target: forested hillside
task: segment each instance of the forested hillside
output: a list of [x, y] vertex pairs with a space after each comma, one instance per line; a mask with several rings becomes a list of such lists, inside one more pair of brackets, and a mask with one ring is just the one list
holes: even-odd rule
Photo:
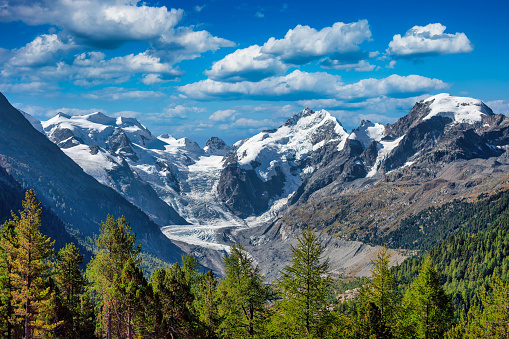
[[292, 259], [280, 273], [280, 278], [272, 284], [267, 284], [251, 256], [241, 244], [234, 244], [223, 260], [226, 276], [220, 280], [211, 272], [201, 273], [193, 253], [182, 256], [182, 265], [177, 263], [165, 269], [157, 269], [148, 280], [141, 266], [141, 247], [136, 245], [136, 236], [125, 218], [107, 217], [94, 239], [94, 254], [85, 272], [79, 269], [84, 257], [73, 243], [68, 244], [55, 254], [53, 241], [40, 232], [43, 211], [36, 199], [34, 191], [30, 189], [25, 195], [21, 210], [4, 223], [0, 232], [0, 336], [12, 338], [305, 338], [473, 338], [485, 337], [502, 338], [509, 325], [509, 317], [501, 308], [509, 302], [508, 263], [509, 242], [507, 235], [509, 212], [505, 211], [483, 230], [474, 234], [459, 233], [438, 244], [426, 254], [407, 260], [398, 268], [390, 269], [390, 252], [384, 247], [375, 258], [371, 279], [362, 282], [358, 296], [351, 302], [342, 302], [337, 296], [337, 286], [332, 277], [329, 259], [324, 257], [324, 247], [316, 234], [309, 229], [297, 235], [297, 245], [291, 247]]

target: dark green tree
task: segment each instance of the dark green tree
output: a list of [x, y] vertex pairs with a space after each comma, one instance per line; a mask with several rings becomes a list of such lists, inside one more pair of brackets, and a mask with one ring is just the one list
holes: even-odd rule
[[157, 269], [152, 276], [151, 284], [155, 300], [155, 308], [158, 314], [154, 328], [156, 329], [155, 337], [160, 338], [191, 338], [196, 337], [196, 330], [195, 326], [197, 320], [191, 308], [194, 297], [191, 291], [191, 287], [186, 277], [186, 273], [179, 264], [174, 264], [168, 269]]
[[318, 335], [329, 312], [327, 308], [331, 284], [329, 259], [323, 259], [324, 247], [314, 233], [309, 229], [297, 236], [298, 246], [291, 246], [292, 256], [291, 264], [283, 269], [281, 276], [277, 283], [282, 299], [276, 306], [276, 313], [272, 319], [271, 330], [275, 335], [282, 336], [299, 337], [314, 336]]
[[14, 337], [14, 329], [12, 323], [13, 310], [12, 299], [12, 295], [13, 287], [11, 283], [10, 275], [13, 271], [8, 259], [7, 246], [15, 246], [16, 242], [16, 236], [14, 230], [15, 225], [12, 220], [4, 223], [0, 232], [0, 336], [9, 338]]
[[197, 296], [195, 297], [194, 307], [198, 314], [199, 319], [202, 325], [202, 335], [206, 338], [213, 338], [215, 330], [219, 324], [219, 320], [217, 306], [218, 302], [215, 298], [218, 283], [211, 269], [208, 272], [200, 277]]
[[255, 336], [264, 332], [265, 324], [268, 313], [265, 304], [270, 295], [268, 287], [264, 285], [262, 276], [258, 268], [253, 265], [254, 260], [245, 250], [241, 244], [235, 244], [231, 247], [229, 255], [224, 257], [224, 263], [226, 276], [219, 287], [216, 294], [216, 299], [218, 302], [218, 313], [221, 319], [221, 323], [218, 330], [221, 335], [227, 338], [234, 338]]
[[70, 338], [78, 336], [80, 323], [79, 321], [81, 308], [80, 298], [84, 292], [85, 284], [85, 280], [82, 272], [79, 266], [83, 261], [84, 256], [80, 254], [79, 249], [72, 243], [68, 244], [57, 253], [56, 262], [56, 266], [54, 274], [54, 279], [58, 288], [62, 306], [63, 306], [62, 319], [63, 323], [57, 330], [59, 336]]

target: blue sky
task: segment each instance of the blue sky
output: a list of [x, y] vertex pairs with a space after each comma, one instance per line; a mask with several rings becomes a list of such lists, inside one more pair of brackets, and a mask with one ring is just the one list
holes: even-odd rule
[[59, 0], [0, 0], [0, 91], [17, 107], [45, 121], [60, 111], [70, 114], [85, 114], [100, 110], [109, 115], [135, 117], [155, 134], [168, 133], [176, 137], [187, 136], [203, 145], [210, 136], [219, 136], [230, 144], [264, 129], [276, 127], [303, 108], [328, 109], [347, 129], [356, 128], [363, 118], [388, 124], [407, 113], [414, 103], [429, 95], [444, 92], [483, 99], [498, 113], [509, 114], [509, 69], [507, 65], [509, 26], [506, 17], [509, 5], [504, 1], [433, 1], [421, 2], [399, 1], [239, 1], [217, 0], [213, 1]]

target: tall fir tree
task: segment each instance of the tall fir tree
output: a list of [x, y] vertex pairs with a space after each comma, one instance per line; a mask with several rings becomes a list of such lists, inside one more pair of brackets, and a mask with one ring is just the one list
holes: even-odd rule
[[50, 258], [53, 253], [53, 242], [40, 232], [42, 209], [37, 201], [33, 189], [26, 192], [25, 199], [22, 204], [24, 210], [19, 212], [19, 216], [12, 213], [15, 236], [15, 241], [7, 241], [2, 244], [7, 256], [7, 261], [11, 269], [9, 276], [12, 287], [11, 294], [14, 312], [13, 317], [13, 322], [22, 322], [24, 330], [24, 337], [28, 339], [45, 332], [52, 331], [56, 326], [51, 316], [46, 313], [52, 310], [50, 303], [54, 297], [47, 283], [47, 279], [53, 265]]
[[451, 326], [454, 316], [451, 300], [446, 294], [440, 283], [438, 273], [431, 258], [428, 254], [425, 259], [419, 274], [406, 292], [403, 301], [403, 314], [401, 315], [399, 323], [403, 323], [404, 330], [400, 332], [402, 337], [408, 337], [409, 333], [415, 334], [415, 338], [422, 338], [426, 339], [437, 338], [443, 338], [444, 334]]
[[265, 303], [269, 297], [269, 290], [268, 286], [264, 285], [263, 278], [258, 268], [253, 265], [254, 260], [245, 250], [241, 244], [235, 244], [231, 247], [229, 255], [223, 257], [226, 275], [218, 289], [216, 295], [216, 299], [218, 302], [218, 311], [221, 321], [218, 330], [221, 336], [228, 338], [251, 337], [261, 334], [265, 331], [265, 325], [267, 318], [267, 310]]
[[331, 283], [329, 258], [323, 258], [324, 247], [314, 233], [309, 228], [296, 237], [299, 245], [291, 247], [292, 255], [291, 264], [283, 269], [281, 276], [277, 283], [282, 299], [276, 306], [276, 314], [272, 317], [271, 331], [278, 336], [302, 337], [318, 335], [329, 312], [327, 308], [327, 301], [330, 291]]

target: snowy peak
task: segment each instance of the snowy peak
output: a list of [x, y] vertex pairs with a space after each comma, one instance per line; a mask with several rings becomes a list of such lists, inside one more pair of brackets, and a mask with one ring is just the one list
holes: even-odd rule
[[423, 120], [427, 120], [435, 116], [440, 116], [447, 117], [458, 123], [470, 123], [468, 124], [479, 123], [482, 121], [483, 116], [493, 115], [492, 110], [480, 100], [467, 97], [460, 97], [452, 96], [447, 93], [443, 93], [431, 97], [425, 100], [424, 103], [431, 103], [429, 107], [430, 111], [428, 115], [423, 118]]
[[309, 109], [305, 109], [292, 117], [282, 126], [274, 130], [264, 131], [252, 137], [241, 142], [236, 143], [237, 149], [237, 160], [240, 165], [244, 167], [251, 167], [253, 163], [262, 165], [261, 168], [272, 168], [279, 161], [297, 161], [306, 157], [311, 152], [323, 146], [328, 142], [332, 141], [341, 140], [347, 137], [347, 133], [336, 118], [332, 117], [329, 112], [323, 110], [315, 112]]
[[203, 149], [207, 154], [224, 156], [227, 152], [229, 148], [229, 146], [221, 139], [217, 137], [211, 137], [207, 142], [204, 148]]
[[380, 142], [384, 135], [385, 130], [385, 126], [379, 123], [373, 123], [368, 120], [366, 121], [362, 120], [360, 126], [356, 129], [352, 131], [348, 138], [348, 139], [357, 140], [363, 145], [364, 149], [366, 148], [374, 141]]

